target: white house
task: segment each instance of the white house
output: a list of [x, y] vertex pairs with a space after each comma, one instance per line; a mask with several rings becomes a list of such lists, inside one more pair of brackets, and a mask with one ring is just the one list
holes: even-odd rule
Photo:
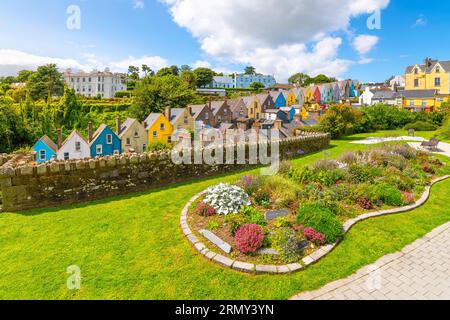
[[70, 69], [67, 69], [63, 76], [66, 83], [70, 88], [74, 89], [76, 93], [88, 97], [96, 97], [98, 94], [104, 98], [114, 98], [116, 91], [127, 91], [126, 74], [117, 73], [113, 73], [107, 68], [102, 72], [95, 70], [91, 72], [74, 72]]
[[57, 153], [57, 160], [71, 160], [75, 159], [76, 160], [83, 159], [91, 157], [89, 144], [87, 140], [75, 129], [66, 139]]
[[364, 105], [372, 105], [372, 99], [374, 95], [374, 94], [370, 89], [369, 87], [366, 87], [364, 92], [363, 92], [359, 98], [359, 103], [361, 106]]

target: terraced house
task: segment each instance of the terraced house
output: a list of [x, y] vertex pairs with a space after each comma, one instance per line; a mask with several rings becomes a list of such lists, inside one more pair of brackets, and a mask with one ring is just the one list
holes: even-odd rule
[[437, 94], [442, 95], [450, 95], [450, 61], [439, 61], [426, 58], [423, 64], [418, 64], [406, 67], [405, 76], [405, 90], [437, 90]]

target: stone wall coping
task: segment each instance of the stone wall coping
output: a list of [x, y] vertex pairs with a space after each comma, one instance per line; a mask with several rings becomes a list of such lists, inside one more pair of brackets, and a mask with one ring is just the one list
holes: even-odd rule
[[[16, 176], [29, 175], [44, 175], [48, 173], [55, 173], [67, 171], [88, 170], [106, 166], [111, 167], [121, 166], [129, 164], [135, 165], [158, 159], [166, 159], [171, 157], [171, 151], [158, 151], [139, 154], [135, 153], [127, 153], [125, 154], [75, 160], [56, 160], [40, 164], [35, 162], [20, 166], [9, 165], [6, 163], [0, 167], [0, 178], [8, 178]], [[314, 140], [320, 138], [329, 138], [330, 134], [318, 133], [308, 135], [293, 137], [278, 141], [281, 145], [288, 144], [292, 142]], [[245, 143], [247, 147], [258, 143]], [[193, 147], [190, 151], [194, 151]]]
[[[193, 234], [187, 222], [187, 218], [189, 207], [199, 198], [204, 195], [204, 191], [191, 198], [185, 206], [182, 211], [180, 219], [180, 225], [183, 233], [193, 247], [207, 259], [228, 268], [241, 272], [253, 274], [286, 274], [296, 272], [302, 270], [310, 265], [315, 264], [326, 256], [337, 247], [340, 241], [323, 246], [316, 251], [302, 259], [301, 263], [297, 263], [282, 265], [256, 265], [251, 263], [231, 259], [223, 256], [211, 250]], [[429, 186], [426, 186], [421, 198], [412, 205], [386, 210], [369, 212], [347, 221], [344, 225], [344, 235], [348, 233], [353, 226], [362, 221], [381, 216], [408, 212], [423, 206], [429, 199], [431, 189], [435, 184], [450, 178], [450, 174], [442, 177], [434, 179]]]

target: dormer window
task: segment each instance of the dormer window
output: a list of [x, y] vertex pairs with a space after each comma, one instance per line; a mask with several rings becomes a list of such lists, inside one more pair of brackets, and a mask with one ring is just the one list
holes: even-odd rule
[[436, 73], [440, 73], [440, 68], [438, 65], [435, 70], [436, 70]]

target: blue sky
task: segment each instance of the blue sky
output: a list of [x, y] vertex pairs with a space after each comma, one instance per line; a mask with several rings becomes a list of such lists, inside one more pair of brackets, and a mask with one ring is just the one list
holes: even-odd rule
[[[402, 74], [407, 65], [421, 62], [427, 56], [444, 60], [450, 60], [449, 22], [450, 2], [439, 0], [344, 0], [340, 1], [316, 0], [317, 6], [309, 11], [311, 1], [304, 0], [246, 0], [246, 4], [238, 0], [120, 0], [2, 0], [0, 18], [0, 74], [12, 73], [23, 68], [31, 68], [38, 64], [55, 61], [63, 68], [70, 66], [87, 69], [109, 67], [116, 71], [124, 71], [129, 64], [147, 63], [155, 69], [168, 65], [210, 66], [220, 71], [241, 71], [246, 64], [255, 65], [259, 71], [276, 75], [279, 81], [286, 80], [287, 76], [300, 71], [315, 74], [322, 72], [341, 78], [351, 78], [363, 81], [381, 81], [394, 74]], [[69, 16], [66, 12], [69, 5], [78, 5], [81, 11], [81, 30], [70, 30], [65, 26]], [[371, 13], [372, 8], [381, 8], [381, 30], [369, 30], [365, 24]], [[347, 3], [339, 7], [333, 7], [335, 2]], [[355, 43], [359, 36], [361, 41], [357, 50]]]

